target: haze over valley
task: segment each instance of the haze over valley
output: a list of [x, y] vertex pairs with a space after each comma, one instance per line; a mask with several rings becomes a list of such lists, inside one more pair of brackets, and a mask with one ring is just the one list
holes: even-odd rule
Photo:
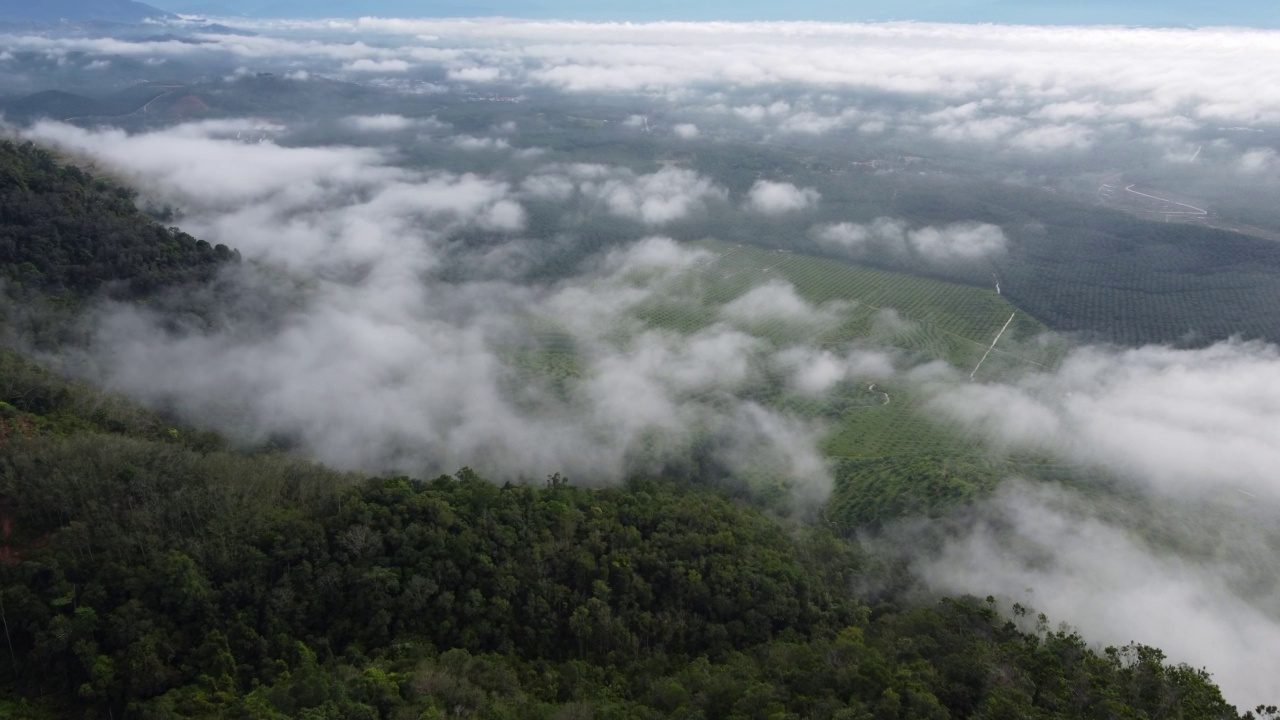
[[3, 678], [16, 717], [504, 717], [522, 707], [538, 717], [1273, 717], [1280, 687], [1280, 203], [1280, 32], [1258, 28], [787, 21], [624, 22], [518, 18], [276, 17], [287, 13], [124, 4], [70, 21], [5, 15], [0, 26], [0, 256], [4, 342], [0, 402], [0, 580], [13, 672]]

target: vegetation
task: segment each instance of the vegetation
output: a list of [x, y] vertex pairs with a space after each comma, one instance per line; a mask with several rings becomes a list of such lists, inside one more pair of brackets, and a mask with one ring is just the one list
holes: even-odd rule
[[[169, 433], [155, 439], [71, 427], [12, 406], [0, 467], [5, 535], [0, 585], [10, 663], [3, 675], [20, 716], [312, 718], [487, 717], [807, 717], [830, 718], [1060, 717], [1237, 718], [1202, 671], [1167, 665], [1158, 650], [1139, 646], [1095, 652], [1073, 633], [1003, 619], [990, 602], [963, 600], [920, 606], [888, 592], [860, 599], [852, 589], [875, 571], [855, 547], [820, 527], [786, 529], [759, 511], [713, 492], [646, 480], [611, 489], [580, 489], [555, 476], [542, 488], [492, 485], [467, 471], [425, 483], [399, 478], [363, 481], [276, 456], [246, 457], [188, 446]], [[73, 385], [55, 415], [77, 405]]]
[[[846, 304], [838, 325], [808, 339], [828, 345], [850, 342], [878, 335], [924, 358], [948, 360], [961, 367], [974, 365], [1016, 308], [991, 290], [869, 268], [799, 253], [772, 251], [757, 247], [708, 242], [702, 244], [718, 256], [715, 262], [697, 270], [687, 280], [689, 291], [699, 293], [701, 302], [711, 310], [774, 278], [791, 283], [801, 297], [818, 307], [832, 302]], [[654, 312], [654, 320], [661, 324], [685, 329], [706, 323], [706, 318], [674, 309], [666, 313]], [[1046, 331], [1044, 326], [1024, 313], [1002, 342], [1028, 339]], [[883, 323], [883, 310], [892, 310], [902, 323]], [[1034, 355], [1029, 361], [1046, 359]]]
[[[932, 718], [1238, 718], [1204, 671], [1167, 663], [1159, 650], [1139, 645], [1101, 650], [1015, 605], [1008, 620], [993, 599], [920, 600], [889, 570], [827, 524], [789, 525], [720, 490], [639, 477], [619, 488], [578, 487], [555, 475], [542, 487], [491, 484], [467, 470], [426, 482], [402, 477], [363, 479], [270, 452], [246, 453], [8, 354], [0, 356], [0, 668], [0, 713], [26, 718], [549, 718], [836, 718], [866, 720]], [[4, 145], [6, 269], [12, 300], [62, 298], [69, 305], [98, 292], [141, 299], [165, 283], [204, 279], [235, 254], [158, 227], [134, 210], [128, 193], [58, 163], [36, 148]], [[862, 526], [894, 512], [932, 511], [934, 499], [965, 495], [981, 485], [983, 466], [952, 463], [946, 473], [850, 462], [848, 475], [876, 499], [840, 496], [838, 509]], [[800, 290], [813, 300], [839, 298], [886, 303], [895, 283], [873, 272], [822, 295], [816, 280]], [[917, 322], [946, 324], [944, 308], [960, 301], [940, 290], [918, 312]], [[899, 487], [937, 489], [921, 508], [890, 489]], [[876, 409], [869, 392], [847, 387], [848, 410]], [[576, 374], [571, 355], [546, 364], [567, 381]], [[810, 259], [781, 262], [779, 271], [803, 278]], [[524, 359], [531, 371], [545, 370], [538, 359]], [[972, 301], [1000, 308], [997, 297]]]
[[[749, 330], [777, 344], [796, 343], [819, 345], [836, 352], [855, 347], [894, 348], [913, 362], [944, 361], [966, 374], [978, 369], [977, 379], [988, 380], [1055, 366], [1065, 353], [1061, 342], [1043, 342], [1047, 328], [991, 290], [860, 266], [810, 255], [709, 241], [698, 244], [716, 257], [683, 274], [637, 312], [652, 325], [689, 333], [718, 322], [723, 305], [774, 279], [793, 284], [798, 295], [817, 307], [835, 307], [833, 321], [815, 325], [779, 320], [754, 324]], [[919, 389], [899, 381], [878, 384], [872, 393], [866, 383], [839, 386], [819, 399], [805, 400], [787, 396], [780, 384], [753, 390], [756, 400], [784, 406], [800, 415], [824, 418], [835, 426], [823, 449], [834, 458], [900, 458], [904, 463], [921, 454], [971, 455], [981, 451], [973, 439], [939, 426], [922, 405]], [[984, 354], [1008, 322], [997, 348], [983, 361]]]
[[0, 141], [0, 275], [9, 298], [53, 297], [66, 300], [85, 297], [102, 290], [116, 297], [139, 298], [169, 284], [210, 279], [220, 265], [239, 257], [224, 245], [212, 246], [175, 228], [164, 228], [136, 208], [133, 191], [92, 176], [74, 166], [60, 163], [51, 152], [31, 145]]

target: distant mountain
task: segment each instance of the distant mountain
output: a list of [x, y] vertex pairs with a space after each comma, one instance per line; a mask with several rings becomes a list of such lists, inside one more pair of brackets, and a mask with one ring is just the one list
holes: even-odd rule
[[207, 2], [203, 0], [171, 0], [165, 4], [170, 9], [179, 13], [217, 17], [226, 17], [250, 14], [241, 7], [219, 2]]
[[10, 1], [0, 3], [0, 21], [19, 22], [100, 21], [123, 23], [136, 23], [151, 19], [173, 17], [170, 13], [134, 0], [45, 0], [33, 3], [23, 3]]
[[[129, 114], [137, 111], [149, 102], [167, 93], [172, 86], [156, 87], [150, 84], [141, 84], [100, 96], [89, 96], [54, 90], [40, 92], [24, 96], [0, 99], [0, 113], [9, 120], [30, 121], [42, 118], [65, 119], [91, 117], [109, 117]], [[185, 114], [192, 114], [189, 108]]]
[[12, 119], [31, 119], [46, 117], [61, 119], [70, 117], [94, 115], [100, 112], [100, 102], [96, 99], [56, 90], [49, 90], [18, 98], [8, 99], [0, 103], [0, 108], [6, 116]]
[[175, 12], [204, 15], [212, 17], [246, 16], [251, 17], [353, 17], [367, 15], [391, 17], [428, 17], [510, 15], [514, 16], [545, 15], [543, 3], [533, 0], [383, 0], [373, 3], [357, 0], [168, 0], [164, 5]]

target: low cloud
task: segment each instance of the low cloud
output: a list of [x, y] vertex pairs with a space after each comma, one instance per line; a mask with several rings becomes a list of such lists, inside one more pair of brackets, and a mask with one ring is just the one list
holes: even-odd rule
[[962, 222], [940, 227], [929, 226], [912, 229], [906, 221], [889, 218], [880, 218], [869, 224], [839, 223], [815, 227], [811, 233], [813, 239], [820, 247], [855, 258], [860, 258], [879, 254], [898, 259], [916, 258], [930, 263], [944, 263], [973, 260], [996, 255], [1004, 251], [1007, 245], [1007, 238], [998, 226], [984, 223]]
[[[568, 201], [603, 205], [606, 212], [655, 225], [685, 216], [706, 202], [727, 200], [727, 193], [693, 171], [669, 168], [645, 176], [610, 166], [548, 166], [522, 184], [500, 177], [398, 168], [382, 152], [359, 148], [300, 148], [236, 141], [235, 136], [253, 123], [197, 123], [139, 136], [44, 123], [28, 136], [91, 157], [182, 211], [184, 228], [205, 239], [238, 247], [250, 262], [226, 271], [212, 324], [176, 329], [157, 312], [129, 306], [105, 305], [94, 315], [97, 331], [83, 371], [115, 390], [251, 443], [281, 441], [335, 467], [426, 475], [470, 465], [498, 480], [523, 480], [560, 471], [583, 481], [606, 482], [684, 462], [696, 451], [729, 475], [747, 465], [792, 489], [796, 509], [809, 512], [825, 497], [832, 479], [818, 446], [823, 427], [753, 403], [743, 395], [769, 361], [770, 346], [727, 320], [687, 334], [647, 328], [636, 309], [661, 297], [666, 283], [708, 258], [708, 251], [649, 236], [599, 254], [583, 275], [548, 283], [510, 282], [501, 257], [539, 250], [536, 241], [521, 236], [529, 217], [522, 202], [536, 184], [568, 183]], [[460, 252], [474, 255], [467, 267], [492, 269], [470, 282], [441, 282], [436, 273]], [[770, 312], [789, 292], [796, 315], [824, 318], [788, 288], [766, 288]], [[452, 242], [457, 233], [484, 233], [485, 247], [473, 249]], [[575, 369], [562, 385], [541, 369], [549, 363]]]
[[452, 142], [454, 146], [460, 149], [468, 151], [483, 151], [506, 150], [511, 148], [510, 142], [502, 138], [480, 137], [465, 135], [453, 138]]
[[[1237, 544], [1223, 560], [1195, 561], [1153, 548], [1130, 531], [1090, 515], [1079, 498], [1045, 486], [1008, 482], [997, 495], [977, 511], [980, 520], [936, 557], [921, 562], [916, 569], [929, 584], [943, 593], [1003, 596], [1007, 602], [1019, 602], [1078, 629], [1088, 641], [1121, 646], [1134, 641], [1162, 648], [1170, 660], [1208, 669], [1228, 700], [1243, 708], [1276, 701], [1280, 694], [1280, 658], [1274, 650], [1280, 642], [1280, 620], [1275, 611], [1277, 597], [1265, 596], [1247, 600], [1231, 591], [1232, 574], [1261, 559], [1263, 568], [1271, 551]], [[1161, 535], [1178, 536], [1180, 531], [1172, 528]], [[1242, 554], [1261, 550], [1255, 559]]]
[[1280, 466], [1280, 350], [1262, 343], [1227, 342], [1194, 351], [1155, 346], [1122, 351], [1088, 347], [1072, 351], [1057, 372], [1033, 375], [1017, 385], [968, 385], [949, 389], [933, 401], [936, 409], [948, 418], [979, 430], [999, 446], [1048, 450], [1083, 463], [1100, 464], [1125, 477], [1136, 478], [1155, 491], [1177, 497], [1248, 496], [1280, 500], [1280, 480], [1274, 469]]
[[660, 226], [687, 218], [728, 200], [729, 192], [705, 176], [686, 168], [666, 167], [652, 173], [642, 174], [620, 167], [581, 163], [544, 165], [520, 182], [520, 192], [532, 200], [561, 203], [580, 202], [588, 209], [593, 209], [618, 217], [653, 226]]
[[[203, 35], [199, 44], [170, 41], [131, 42], [106, 38], [52, 38], [10, 34], [0, 39], [6, 52], [30, 51], [63, 56], [74, 52], [142, 58], [205, 58], [339, 63], [349, 72], [402, 73], [415, 66], [432, 66], [458, 82], [491, 82], [501, 79], [577, 92], [668, 92], [718, 85], [746, 88], [818, 86], [835, 90], [938, 98], [954, 109], [989, 100], [980, 114], [939, 125], [939, 135], [971, 139], [1017, 136], [1011, 123], [1021, 119], [1019, 143], [1030, 148], [1074, 147], [1087, 140], [1080, 133], [1051, 128], [1069, 123], [1163, 125], [1173, 118], [1201, 127], [1213, 123], [1248, 125], [1273, 123], [1280, 119], [1280, 94], [1268, 78], [1250, 70], [1280, 59], [1280, 49], [1266, 32], [1225, 28], [1189, 30], [894, 23], [578, 23], [546, 21], [363, 18], [320, 22], [227, 20], [257, 30], [256, 36]], [[817, 132], [861, 122], [839, 110], [777, 107], [779, 100], [736, 106], [743, 120], [787, 123], [786, 132]], [[1133, 53], [1140, 52], [1146, 62], [1134, 65]]]
[[674, 125], [673, 131], [676, 136], [682, 139], [688, 140], [697, 138], [700, 133], [698, 126], [694, 124], [686, 123]]
[[643, 239], [623, 249], [609, 253], [601, 264], [603, 268], [615, 274], [631, 270], [642, 272], [647, 274], [656, 271], [671, 273], [685, 270], [707, 261], [711, 256], [710, 252], [696, 248], [691, 248], [665, 236], [651, 236]]
[[821, 194], [813, 188], [799, 188], [789, 183], [760, 180], [753, 185], [748, 194], [747, 206], [754, 211], [770, 215], [775, 215], [802, 210], [816, 205], [820, 200]]
[[359, 73], [403, 73], [408, 71], [411, 66], [407, 61], [394, 59], [388, 60], [376, 60], [363, 58], [354, 61], [343, 66], [343, 71]]
[[771, 280], [750, 290], [727, 304], [721, 310], [721, 314], [726, 318], [742, 324], [777, 322], [789, 323], [793, 328], [797, 326], [819, 326], [833, 322], [839, 306], [816, 308], [798, 295], [793, 285], [783, 280]]
[[1269, 174], [1280, 172], [1280, 156], [1272, 148], [1252, 148], [1242, 154], [1237, 164], [1239, 169], [1243, 172], [1250, 175]]
[[793, 347], [777, 355], [775, 360], [790, 373], [790, 384], [792, 388], [807, 395], [818, 396], [828, 392], [839, 383], [848, 380], [882, 380], [892, 377], [895, 372], [895, 364], [891, 354], [881, 351], [855, 350], [842, 353], [809, 347]]
[[501, 76], [501, 70], [498, 68], [486, 67], [466, 67], [462, 68], [452, 69], [446, 74], [448, 79], [454, 81], [477, 83], [488, 83], [497, 81]]
[[397, 132], [422, 127], [433, 129], [444, 129], [449, 126], [432, 118], [416, 119], [394, 114], [379, 114], [377, 115], [353, 116], [346, 118], [345, 123], [359, 131], [372, 133], [383, 132]]
[[579, 167], [576, 171], [580, 178], [579, 189], [583, 195], [601, 202], [612, 214], [652, 225], [661, 225], [680, 219], [705, 208], [708, 202], [727, 200], [728, 192], [707, 178], [689, 169], [666, 167], [652, 174], [636, 175], [628, 171], [613, 169], [603, 170]]

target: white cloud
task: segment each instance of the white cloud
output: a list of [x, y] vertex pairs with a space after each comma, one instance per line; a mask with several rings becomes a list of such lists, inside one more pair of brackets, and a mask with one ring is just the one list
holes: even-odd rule
[[751, 327], [772, 323], [784, 323], [789, 330], [802, 330], [811, 335], [817, 330], [835, 323], [841, 311], [847, 309], [847, 304], [834, 302], [816, 308], [798, 294], [794, 285], [784, 280], [774, 279], [753, 288], [722, 307], [719, 312], [724, 319], [743, 327]]
[[805, 209], [814, 206], [820, 201], [821, 195], [816, 189], [810, 188], [801, 189], [789, 183], [760, 180], [753, 185], [748, 194], [747, 204], [750, 209], [765, 214], [776, 215]]
[[492, 67], [464, 67], [449, 70], [447, 77], [449, 80], [456, 81], [478, 83], [487, 83], [497, 81], [501, 76], [501, 72], [500, 68]]
[[637, 176], [629, 172], [610, 170], [599, 172], [588, 167], [578, 166], [578, 173], [587, 175], [580, 181], [580, 190], [585, 196], [599, 200], [615, 215], [636, 220], [652, 225], [660, 225], [681, 219], [705, 207], [708, 202], [727, 199], [727, 192], [708, 179], [691, 170], [673, 167], [666, 167], [654, 173]]
[[[601, 482], [688, 456], [696, 437], [723, 467], [766, 468], [794, 488], [796, 507], [808, 511], [824, 498], [832, 480], [816, 444], [822, 429], [737, 396], [755, 373], [767, 345], [740, 329], [721, 323], [690, 334], [643, 329], [631, 310], [662, 292], [664, 282], [709, 257], [707, 252], [655, 236], [606, 252], [586, 275], [542, 286], [505, 282], [502, 258], [542, 249], [520, 235], [528, 219], [521, 200], [535, 192], [558, 197], [560, 182], [611, 212], [658, 225], [728, 194], [690, 170], [668, 169], [647, 176], [600, 165], [549, 166], [536, 174], [541, 190], [492, 176], [397, 169], [381, 151], [344, 147], [306, 148], [237, 142], [236, 132], [262, 131], [262, 123], [221, 121], [188, 124], [138, 136], [43, 122], [27, 136], [84, 155], [139, 183], [144, 193], [183, 209], [183, 228], [205, 239], [238, 247], [246, 258], [287, 267], [286, 279], [254, 262], [235, 267], [224, 276], [224, 291], [253, 310], [224, 325], [178, 333], [147, 310], [124, 305], [100, 308], [91, 372], [113, 390], [169, 408], [246, 443], [288, 435], [308, 454], [336, 467], [426, 475], [470, 465], [497, 480], [518, 480], [558, 472]], [[580, 379], [561, 392], [511, 362], [512, 353], [538, 344], [528, 319], [564, 328], [582, 370]], [[472, 229], [490, 230], [497, 248], [477, 250], [475, 269], [496, 258], [491, 274], [471, 282], [441, 282], [432, 274], [457, 251], [451, 234]], [[282, 293], [288, 308], [261, 322], [261, 306]]]
[[1280, 171], [1280, 157], [1272, 148], [1252, 148], [1241, 155], [1237, 165], [1241, 171], [1248, 174], [1259, 174]]
[[369, 116], [351, 116], [346, 119], [347, 123], [356, 129], [365, 132], [394, 132], [401, 131], [411, 128], [415, 125], [415, 121], [404, 116], [392, 114], [380, 114]]
[[673, 127], [673, 131], [677, 137], [688, 140], [699, 137], [699, 129], [697, 125], [688, 123], [682, 124], [678, 124]]
[[1101, 464], [1126, 477], [1138, 478], [1157, 491], [1182, 496], [1246, 493], [1280, 500], [1280, 479], [1273, 470], [1280, 466], [1280, 354], [1274, 346], [1230, 341], [1199, 350], [1180, 350], [1156, 346], [1123, 351], [1088, 348], [1073, 351], [1056, 373], [1036, 375], [1017, 385], [968, 385], [946, 391], [934, 403], [946, 416], [978, 429], [1000, 445], [1049, 449], [1081, 462]]
[[455, 137], [452, 141], [455, 147], [463, 150], [472, 151], [481, 151], [504, 150], [510, 149], [511, 146], [507, 140], [500, 138], [478, 137], [465, 135]]
[[848, 110], [835, 115], [827, 115], [805, 110], [786, 117], [778, 125], [778, 130], [783, 133], [819, 135], [847, 126], [856, 121], [861, 114], [854, 110]]
[[534, 22], [497, 19], [417, 20], [366, 18], [358, 21], [247, 23], [261, 31], [255, 36], [201, 35], [202, 44], [10, 35], [0, 38], [6, 52], [24, 50], [64, 55], [73, 52], [154, 59], [202, 57], [243, 61], [274, 59], [369, 73], [398, 74], [418, 66], [431, 66], [456, 81], [489, 82], [501, 79], [574, 91], [648, 92], [673, 97], [717, 85], [733, 88], [822, 87], [825, 93], [887, 94], [933, 106], [933, 112], [905, 109], [903, 117], [868, 117], [858, 108], [771, 99], [725, 107], [738, 117], [791, 133], [821, 133], [840, 127], [865, 126], [868, 133], [909, 125], [912, 116], [936, 137], [961, 143], [1013, 141], [1015, 150], [1080, 151], [1100, 132], [1131, 124], [1138, 130], [1182, 132], [1225, 124], [1245, 126], [1280, 122], [1280, 88], [1256, 68], [1280, 63], [1280, 32], [1218, 28], [1191, 30], [882, 23], [660, 23], [638, 24]]
[[353, 61], [343, 66], [343, 69], [349, 72], [368, 73], [403, 73], [408, 71], [411, 66], [407, 61], [395, 59], [385, 60], [376, 60], [364, 58]]
[[967, 222], [953, 224], [943, 227], [927, 227], [907, 232], [907, 242], [916, 253], [930, 260], [943, 262], [979, 258], [993, 255], [1005, 250], [1007, 240], [1002, 230], [998, 227], [990, 224]]
[[900, 259], [915, 258], [932, 263], [944, 263], [989, 257], [1003, 252], [1007, 245], [1007, 239], [1000, 227], [989, 224], [972, 222], [962, 222], [940, 227], [928, 226], [912, 230], [906, 221], [889, 218], [879, 218], [870, 224], [840, 223], [814, 227], [811, 234], [816, 243], [822, 247], [854, 257], [862, 257], [870, 253], [881, 252]]
[[776, 355], [775, 360], [791, 374], [790, 385], [801, 393], [819, 396], [829, 391], [838, 383], [847, 380], [882, 380], [893, 376], [895, 368], [892, 356], [882, 351], [853, 350], [843, 354], [807, 347], [792, 347]]
[[604, 259], [603, 266], [615, 273], [637, 270], [647, 273], [656, 270], [671, 272], [687, 269], [707, 260], [711, 255], [707, 251], [682, 245], [669, 237], [653, 236], [641, 240], [623, 249], [612, 252]]
[[570, 178], [555, 174], [540, 174], [531, 176], [523, 180], [521, 184], [521, 191], [532, 199], [547, 201], [564, 202], [574, 196], [577, 191], [577, 187], [574, 181]]
[[767, 106], [763, 105], [755, 105], [735, 107], [731, 109], [735, 114], [744, 119], [753, 122], [761, 122], [768, 118], [784, 117], [790, 114], [792, 107], [790, 103], [783, 101], [777, 101]]
[[1230, 584], [1232, 569], [1252, 562], [1246, 556], [1208, 564], [1153, 551], [1129, 532], [1070, 507], [1078, 501], [1040, 487], [1011, 482], [990, 504], [994, 517], [976, 526], [936, 558], [921, 564], [920, 573], [938, 590], [952, 594], [1001, 595], [1011, 602], [1019, 602], [1078, 629], [1087, 641], [1122, 646], [1134, 641], [1161, 648], [1172, 661], [1208, 669], [1228, 700], [1243, 708], [1271, 702], [1280, 694], [1280, 658], [1273, 649], [1280, 643], [1280, 622], [1274, 613], [1274, 597], [1259, 605], [1233, 594]]
[[815, 227], [811, 234], [817, 243], [829, 249], [840, 251], [852, 255], [858, 255], [864, 252], [874, 238], [889, 232], [898, 235], [905, 231], [905, 227], [898, 231], [895, 226], [889, 226], [890, 220], [882, 218], [877, 221], [877, 225], [886, 226], [883, 231], [874, 229], [869, 226], [855, 223], [845, 222]]
[[1089, 148], [1093, 143], [1093, 131], [1085, 127], [1074, 125], [1048, 125], [1025, 130], [1009, 139], [1009, 145], [1016, 149], [1032, 152], [1053, 152], [1065, 150], [1081, 150]]

